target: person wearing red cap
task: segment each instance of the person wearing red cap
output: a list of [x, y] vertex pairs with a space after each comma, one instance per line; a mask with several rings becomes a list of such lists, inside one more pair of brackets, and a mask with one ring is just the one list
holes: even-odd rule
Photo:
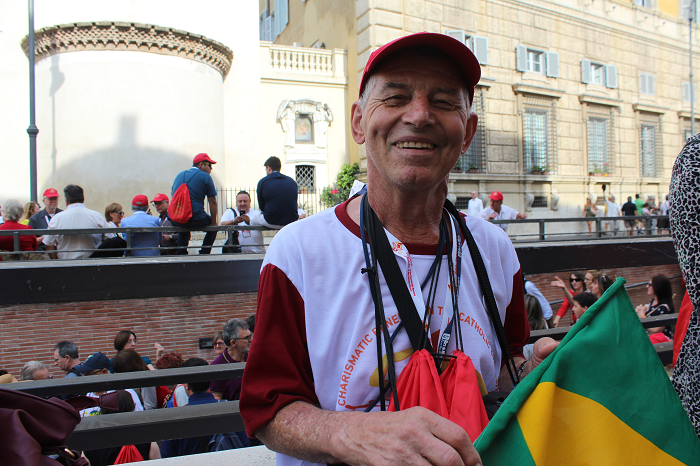
[[[42, 200], [45, 206], [46, 207], [30, 217], [28, 225], [34, 229], [48, 229], [48, 224], [55, 214], [62, 212], [58, 207], [59, 194], [57, 190], [52, 188], [49, 188], [44, 191]], [[38, 244], [37, 251], [45, 251], [46, 248], [42, 241], [44, 236], [37, 237]]]
[[[332, 208], [286, 226], [275, 237], [267, 251], [259, 277], [255, 337], [243, 377], [240, 410], [248, 432], [277, 452], [277, 465], [290, 466], [304, 463], [477, 465], [481, 461], [464, 429], [430, 410], [417, 407], [382, 413], [392, 394], [379, 392], [386, 373], [396, 383], [415, 348], [400, 315], [410, 311], [419, 329], [424, 316], [431, 338], [424, 339], [438, 351], [451, 353], [458, 347], [451, 324], [458, 323], [465, 350], [489, 390], [510, 390], [511, 383], [489, 315], [484, 309], [479, 281], [466, 250], [462, 262], [454, 262], [464, 230], [459, 224], [462, 218], [480, 249], [499, 313], [519, 375], [526, 375], [553, 349], [541, 340], [535, 345], [533, 360], [526, 361], [521, 350], [530, 338], [520, 266], [510, 239], [501, 229], [474, 217], [461, 217], [447, 201], [449, 173], [470, 144], [477, 127], [477, 116], [471, 110], [474, 88], [480, 77], [480, 65], [465, 44], [443, 34], [420, 33], [400, 38], [371, 53], [361, 81], [360, 100], [352, 105], [351, 130], [354, 141], [365, 146], [367, 157], [367, 192]], [[399, 268], [392, 280], [413, 304], [398, 309], [384, 275], [392, 269], [370, 264], [365, 246]], [[383, 322], [392, 342], [375, 325]], [[383, 235], [387, 241], [374, 241]]]
[[[483, 220], [503, 220], [522, 219], [526, 218], [526, 214], [521, 214], [515, 210], [503, 204], [503, 195], [500, 191], [495, 191], [489, 196], [490, 202], [490, 206], [483, 209], [479, 215]], [[508, 227], [508, 223], [497, 224], [503, 231], [507, 232]]]
[[[159, 216], [158, 220], [159, 226], [172, 226], [172, 223], [167, 214], [169, 205], [169, 199], [167, 195], [159, 193], [154, 198], [152, 202]], [[177, 246], [177, 233], [163, 233], [161, 242], [160, 243], [161, 248], [169, 248]], [[161, 249], [161, 255], [172, 255], [177, 254], [177, 249]]]
[[[192, 167], [179, 173], [175, 178], [172, 188], [172, 196], [182, 184], [187, 184], [190, 194], [192, 217], [187, 223], [179, 223], [172, 220], [172, 225], [184, 227], [194, 230], [198, 228], [210, 226], [217, 226], [217, 216], [218, 210], [215, 185], [211, 176], [212, 166], [217, 163], [205, 153], [199, 153], [194, 158]], [[200, 254], [210, 254], [217, 232], [206, 232], [202, 243], [202, 247], [199, 251]], [[183, 255], [189, 254], [187, 248], [190, 238], [190, 232], [182, 232], [177, 234], [177, 244], [180, 248], [177, 253]], [[208, 200], [211, 215], [207, 214], [204, 207], [205, 196]]]
[[[132, 216], [122, 219], [121, 224], [121, 228], [157, 227], [161, 226], [158, 219], [147, 213], [149, 206], [149, 202], [147, 196], [143, 195], [137, 195], [133, 198], [131, 208], [133, 212]], [[143, 257], [144, 256], [160, 256], [159, 245], [162, 239], [162, 233], [158, 232], [142, 232], [140, 233], [130, 233], [131, 239], [131, 247], [136, 249], [126, 252], [127, 256]]]

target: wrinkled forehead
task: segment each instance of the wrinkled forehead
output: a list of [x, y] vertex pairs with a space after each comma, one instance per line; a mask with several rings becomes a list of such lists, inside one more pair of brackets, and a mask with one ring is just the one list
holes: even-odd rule
[[245, 194], [239, 194], [236, 199], [237, 199], [237, 202], [241, 202], [242, 201], [246, 202], [250, 202], [250, 198], [249, 195]]
[[380, 80], [383, 86], [388, 81], [420, 81], [431, 78], [437, 86], [463, 92], [471, 102], [473, 96], [472, 91], [469, 87], [465, 78], [451, 58], [438, 49], [430, 47], [412, 47], [395, 53], [386, 58], [378, 65], [374, 69], [369, 76], [368, 83], [372, 81], [375, 87]]

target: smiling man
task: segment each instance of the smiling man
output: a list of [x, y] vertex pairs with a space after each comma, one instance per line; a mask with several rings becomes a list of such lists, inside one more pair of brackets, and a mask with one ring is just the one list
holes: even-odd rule
[[[387, 283], [383, 266], [372, 290], [368, 277], [364, 249], [366, 245], [360, 226], [376, 215], [389, 241], [383, 255], [395, 256], [400, 272], [393, 276], [412, 298], [421, 318], [427, 313], [433, 350], [451, 353], [458, 347], [451, 336], [452, 316], [458, 315], [465, 350], [489, 391], [510, 389], [495, 331], [483, 306], [481, 288], [465, 244], [460, 267], [449, 267], [461, 235], [456, 233], [455, 219], [447, 211], [448, 176], [459, 157], [470, 146], [478, 121], [470, 106], [481, 71], [476, 58], [464, 44], [443, 34], [420, 33], [401, 38], [371, 53], [360, 84], [360, 100], [352, 105], [351, 126], [354, 141], [365, 145], [367, 156], [367, 192], [333, 208], [285, 227], [273, 240], [264, 259], [259, 285], [255, 340], [244, 374], [240, 408], [249, 434], [254, 434], [278, 454], [278, 465], [319, 463], [475, 465], [481, 462], [465, 430], [431, 411], [418, 407], [383, 413], [378, 373], [392, 364], [399, 379], [414, 348], [402, 322]], [[464, 219], [483, 255], [500, 318], [521, 376], [530, 372], [551, 349], [538, 345], [532, 361], [526, 361], [521, 352], [529, 334], [519, 262], [509, 239], [500, 228], [473, 216]], [[377, 322], [385, 322], [389, 335], [397, 333], [391, 344], [393, 357], [377, 353]], [[373, 295], [382, 303], [385, 320], [376, 316]], [[435, 281], [435, 287], [422, 287], [428, 277]], [[451, 244], [448, 254], [442, 254], [442, 242]], [[448, 286], [455, 277], [460, 287]]]

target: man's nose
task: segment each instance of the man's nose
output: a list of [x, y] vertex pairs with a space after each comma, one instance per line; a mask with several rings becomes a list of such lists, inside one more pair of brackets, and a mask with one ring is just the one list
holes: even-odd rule
[[403, 122], [414, 126], [419, 129], [424, 128], [422, 127], [433, 125], [435, 122], [430, 103], [428, 98], [424, 96], [416, 96], [406, 105], [406, 110], [402, 119]]

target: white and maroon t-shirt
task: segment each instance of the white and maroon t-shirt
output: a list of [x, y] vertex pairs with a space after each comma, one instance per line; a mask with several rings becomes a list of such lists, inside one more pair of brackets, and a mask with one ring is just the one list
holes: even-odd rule
[[[317, 405], [326, 410], [340, 411], [363, 410], [379, 396], [375, 312], [367, 276], [360, 271], [365, 265], [359, 226], [346, 214], [346, 203], [286, 226], [273, 239], [263, 263], [259, 283], [255, 338], [244, 373], [240, 407], [249, 435], [271, 420], [280, 409], [297, 400]], [[513, 355], [520, 355], [529, 335], [519, 263], [510, 239], [501, 228], [475, 217], [466, 217], [465, 221], [475, 239], [484, 261]], [[461, 262], [461, 282], [459, 290], [459, 318], [466, 352], [481, 375], [489, 391], [496, 390], [501, 363], [501, 350], [485, 308], [476, 273], [465, 242]], [[421, 296], [411, 284], [423, 282], [435, 257], [437, 246], [404, 245], [387, 232], [399, 265], [413, 295]], [[435, 346], [446, 315], [448, 272], [447, 258], [444, 254], [431, 321], [431, 337]], [[413, 351], [407, 334], [403, 328], [392, 343], [397, 376], [401, 373]], [[380, 274], [381, 291], [389, 334], [393, 333], [400, 319], [384, 277]], [[278, 464], [302, 464], [306, 462], [278, 454]], [[447, 346], [448, 353], [455, 349], [454, 335]], [[422, 293], [423, 300], [427, 299], [428, 287]], [[422, 318], [425, 305], [417, 308]]]

